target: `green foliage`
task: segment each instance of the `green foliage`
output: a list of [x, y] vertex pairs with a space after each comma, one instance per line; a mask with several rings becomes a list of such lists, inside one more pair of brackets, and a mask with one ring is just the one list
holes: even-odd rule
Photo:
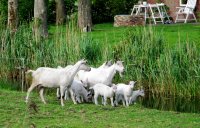
[[56, 21], [56, 4], [55, 0], [50, 0], [48, 3], [48, 16], [47, 14], [48, 19], [48, 23], [55, 23]]
[[2, 25], [7, 23], [7, 20], [8, 8], [7, 4], [8, 0], [0, 0], [0, 24]]
[[158, 33], [150, 27], [148, 28], [136, 28], [135, 30], [131, 31], [127, 34], [127, 38], [120, 44], [115, 47], [115, 51], [114, 56], [116, 58], [120, 58], [126, 62], [126, 65], [131, 65], [134, 70], [127, 70], [127, 74], [129, 74], [129, 79], [136, 79], [144, 84], [147, 84], [146, 87], [147, 88], [155, 91], [153, 92], [172, 94], [190, 96], [194, 96], [199, 95], [198, 91], [195, 91], [195, 86], [200, 84], [199, 80], [200, 68], [197, 66], [200, 62], [200, 53], [199, 49], [196, 45], [197, 42], [192, 41], [180, 42], [176, 47], [172, 48], [165, 46], [165, 41], [162, 35], [162, 33]]
[[[18, 3], [18, 12], [19, 22], [25, 22], [29, 21], [28, 22], [32, 20], [34, 8], [34, 0], [19, 0]], [[0, 23], [6, 24], [7, 23], [8, 13], [8, 0], [0, 0]]]
[[[51, 23], [51, 24], [56, 22], [56, 4], [55, 0], [50, 0], [48, 3], [48, 22]], [[77, 7], [75, 5], [75, 1], [77, 0], [64, 0], [65, 8], [65, 10], [66, 16], [70, 16], [74, 13], [77, 12]]]
[[93, 0], [92, 5], [92, 15], [93, 23], [111, 22], [113, 21], [115, 15], [126, 14], [130, 14], [131, 12], [131, 10], [134, 4], [137, 3], [138, 0]]
[[[32, 21], [32, 19], [34, 15], [34, 0], [19, 0], [18, 6], [18, 10], [19, 22], [28, 22]], [[7, 23], [8, 11], [8, 0], [0, 0], [0, 23], [6, 24]], [[55, 0], [49, 0], [48, 2], [47, 0], [48, 10], [48, 22], [51, 23], [55, 23], [56, 17], [56, 9]], [[75, 12], [77, 11], [77, 7], [75, 5], [75, 1], [77, 0], [64, 0], [65, 3], [66, 13], [69, 16]]]
[[99, 62], [97, 61], [102, 60], [102, 54], [101, 52], [103, 51], [103, 47], [99, 44], [101, 43], [96, 42], [89, 38], [85, 38], [84, 41], [83, 40], [80, 44], [80, 52], [82, 56], [80, 57], [87, 59], [91, 65], [93, 62]]
[[32, 17], [34, 16], [34, 0], [19, 0], [18, 6], [19, 12], [18, 16], [19, 14], [19, 21], [22, 22], [28, 22], [32, 21]]

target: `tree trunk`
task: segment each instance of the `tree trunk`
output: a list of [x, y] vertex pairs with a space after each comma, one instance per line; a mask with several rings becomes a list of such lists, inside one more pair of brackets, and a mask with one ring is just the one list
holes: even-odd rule
[[81, 30], [85, 32], [87, 32], [91, 31], [92, 24], [91, 9], [91, 0], [79, 0], [78, 3], [78, 25]]
[[55, 0], [56, 4], [56, 25], [60, 25], [64, 23], [66, 17], [65, 10], [64, 0]]
[[36, 37], [36, 39], [37, 39], [42, 36], [43, 37], [47, 37], [48, 35], [47, 19], [47, 11], [46, 0], [35, 0], [34, 3], [34, 33]]
[[15, 32], [17, 30], [18, 22], [18, 0], [8, 0], [8, 26], [11, 30]]

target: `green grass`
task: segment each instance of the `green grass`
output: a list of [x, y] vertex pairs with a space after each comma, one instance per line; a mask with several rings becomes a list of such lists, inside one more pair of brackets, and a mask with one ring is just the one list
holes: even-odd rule
[[[161, 25], [153, 26], [153, 29], [157, 32], [162, 33], [166, 41], [166, 43], [172, 46], [173, 46], [179, 42], [184, 42], [188, 40], [193, 41], [199, 40], [200, 38], [200, 24], [171, 24], [169, 25]], [[99, 24], [95, 25], [92, 32], [87, 35], [91, 35], [94, 40], [101, 42], [105, 42], [109, 44], [117, 44], [126, 36], [126, 32], [129, 30], [133, 30], [138, 27], [113, 27], [113, 24], [109, 23], [105, 24]], [[200, 43], [199, 44], [200, 46]]]
[[[26, 93], [1, 89], [0, 92], [0, 127], [25, 128], [30, 127], [45, 128], [81, 128], [108, 128], [136, 128], [162, 128], [166, 127], [175, 128], [198, 128], [200, 125], [200, 115], [191, 113], [181, 113], [170, 111], [161, 111], [153, 109], [149, 109], [145, 108], [139, 104], [128, 107], [118, 106], [120, 107], [112, 107], [109, 105], [105, 106], [96, 106], [92, 103], [88, 104], [82, 104], [76, 105], [72, 104], [72, 101], [66, 101], [64, 107], [61, 107], [60, 103], [61, 102], [57, 100], [55, 95], [49, 96], [45, 96], [48, 102], [49, 103], [45, 105], [40, 101], [38, 93], [32, 93], [30, 99], [30, 103], [26, 104], [24, 101]], [[33, 102], [37, 106], [35, 111], [33, 106]]]

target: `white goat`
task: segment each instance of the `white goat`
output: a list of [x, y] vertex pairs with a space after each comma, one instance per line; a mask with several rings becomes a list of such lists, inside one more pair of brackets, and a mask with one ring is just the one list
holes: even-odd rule
[[[110, 67], [111, 65], [112, 67], [112, 61], [110, 60], [111, 61], [107, 61], [97, 68], [97, 69], [101, 69]], [[92, 69], [96, 69], [96, 68], [92, 68], [91, 66], [91, 72], [92, 70]]]
[[27, 73], [32, 72], [32, 83], [30, 87], [27, 92], [26, 101], [27, 103], [30, 93], [36, 86], [40, 86], [41, 87], [40, 92], [40, 96], [42, 101], [46, 104], [46, 103], [43, 96], [44, 87], [52, 88], [53, 87], [58, 88], [58, 87], [60, 88], [61, 98], [61, 105], [64, 106], [63, 100], [64, 92], [64, 91], [70, 87], [73, 81], [74, 77], [79, 70], [81, 70], [90, 71], [91, 69], [90, 67], [86, 66], [86, 61], [84, 60], [80, 60], [74, 65], [70, 68], [57, 69], [53, 68], [42, 67], [37, 69], [36, 71], [32, 71], [32, 70], [27, 72]]
[[98, 98], [99, 94], [101, 96], [103, 96], [102, 102], [105, 106], [107, 103], [107, 98], [110, 98], [111, 104], [113, 106], [114, 106], [113, 99], [114, 94], [117, 88], [117, 86], [114, 86], [110, 87], [104, 84], [101, 83], [97, 84], [92, 87], [89, 88], [94, 90], [94, 100], [96, 105], [98, 105]]
[[[124, 97], [125, 101], [123, 99], [122, 101], [124, 106], [127, 105], [125, 106], [129, 106], [130, 97], [132, 96], [133, 90], [132, 90], [136, 82], [132, 81], [130, 81], [128, 85], [122, 83], [118, 84], [117, 85], [117, 89], [115, 97], [115, 103], [117, 106], [120, 99], [120, 97]], [[125, 103], [126, 101], [126, 105]]]
[[[71, 92], [71, 97], [74, 97], [74, 99], [78, 100], [79, 103], [83, 102], [84, 99], [87, 103], [91, 97], [92, 98], [91, 94], [84, 88], [84, 85], [81, 81], [74, 79], [72, 84], [70, 88], [71, 91], [72, 89], [73, 95]], [[77, 104], [75, 100], [74, 104]]]
[[122, 73], [124, 72], [124, 68], [123, 63], [122, 61], [118, 61], [111, 66], [106, 68], [94, 69], [89, 72], [79, 71], [77, 74], [77, 78], [85, 83], [88, 83], [88, 86], [91, 87], [95, 85], [95, 84], [102, 83], [106, 85], [110, 86], [112, 85], [112, 81], [114, 77], [115, 73], [116, 75], [117, 70], [122, 78]]
[[[77, 79], [77, 77], [75, 77], [72, 84], [72, 87], [76, 87], [79, 86], [78, 89], [79, 87], [79, 89], [83, 87], [80, 87], [81, 84], [83, 86], [86, 87], [88, 86], [84, 86], [88, 84], [83, 84], [82, 82]], [[100, 66], [101, 67], [95, 68], [91, 67], [91, 70], [101, 69], [110, 67], [112, 65], [112, 61], [110, 60], [111, 61], [107, 61]], [[67, 100], [65, 99], [69, 100], [69, 92], [68, 91], [72, 88], [68, 88], [70, 89], [65, 91], [65, 95], [64, 99]], [[60, 92], [58, 87], [57, 90], [57, 97], [60, 98]], [[73, 92], [72, 94], [72, 90], [70, 94], [70, 95], [74, 97], [75, 99]], [[60, 69], [64, 67], [59, 66], [56, 68]], [[73, 65], [68, 65], [70, 66], [68, 66], [64, 68], [69, 68]], [[77, 100], [80, 101], [80, 98], [77, 97]], [[78, 104], [75, 102], [74, 100], [74, 104]], [[77, 84], [79, 85], [74, 85]], [[75, 91], [75, 88], [74, 89]]]
[[129, 101], [129, 105], [130, 104], [136, 103], [134, 102], [136, 101], [138, 96], [140, 96], [144, 97], [145, 94], [143, 89], [138, 89], [140, 90], [133, 91], [132, 95]]

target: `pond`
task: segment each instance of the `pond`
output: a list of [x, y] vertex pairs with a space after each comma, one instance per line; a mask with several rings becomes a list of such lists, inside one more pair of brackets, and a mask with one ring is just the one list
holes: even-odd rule
[[142, 101], [142, 105], [148, 108], [153, 108], [161, 110], [174, 111], [180, 112], [195, 113], [200, 113], [200, 97], [186, 97], [174, 95], [170, 95], [156, 94], [152, 94], [151, 92], [147, 92], [146, 94], [145, 92], [145, 96]]

